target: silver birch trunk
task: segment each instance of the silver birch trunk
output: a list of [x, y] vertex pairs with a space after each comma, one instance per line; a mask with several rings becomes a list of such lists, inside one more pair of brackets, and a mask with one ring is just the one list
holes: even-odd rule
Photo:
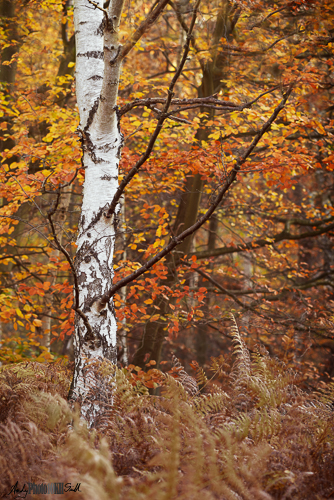
[[82, 161], [85, 172], [84, 192], [75, 263], [78, 289], [78, 295], [74, 349], [75, 355], [75, 368], [70, 395], [71, 399], [83, 401], [82, 410], [83, 417], [94, 416], [99, 410], [99, 395], [85, 400], [90, 390], [99, 391], [95, 377], [85, 369], [92, 363], [106, 358], [116, 364], [116, 320], [112, 300], [106, 303], [101, 302], [101, 297], [111, 286], [113, 278], [113, 257], [117, 222], [118, 206], [113, 217], [108, 217], [107, 211], [118, 187], [118, 169], [123, 139], [119, 127], [116, 105], [121, 61], [117, 57], [121, 48], [118, 39], [118, 29], [124, 0], [111, 0], [108, 10], [108, 18], [102, 10], [103, 5], [102, 1], [75, 0], [74, 11], [76, 42], [76, 89], [80, 120], [79, 128], [82, 139], [83, 157]]

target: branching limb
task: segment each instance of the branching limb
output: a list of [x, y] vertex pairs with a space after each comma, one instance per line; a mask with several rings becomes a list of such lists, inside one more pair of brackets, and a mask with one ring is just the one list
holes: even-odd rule
[[259, 27], [262, 24], [268, 19], [272, 16], [288, 8], [287, 6], [283, 6], [283, 7], [271, 12], [266, 16], [260, 19], [259, 19], [253, 24], [249, 27], [249, 30], [251, 30], [255, 28], [255, 27]]
[[[273, 92], [282, 86], [276, 86], [260, 94], [252, 101], [240, 105], [229, 101], [223, 101], [216, 98], [217, 93], [212, 96], [199, 98], [187, 99], [172, 99], [171, 106], [179, 106], [179, 108], [170, 111], [169, 115], [183, 111], [186, 109], [192, 109], [209, 106], [217, 110], [236, 111], [241, 111], [250, 107], [265, 95]], [[137, 99], [123, 106], [119, 111], [119, 116], [122, 116], [131, 110], [136, 107], [146, 107], [151, 108], [151, 106], [158, 104], [166, 104], [166, 98], [150, 98], [146, 99]]]
[[[196, 268], [192, 269], [210, 282], [219, 290], [226, 295], [230, 296], [235, 302], [243, 308], [247, 307], [244, 303], [237, 298], [235, 294], [225, 288], [221, 285], [211, 276], [200, 269], [198, 268]], [[183, 264], [191, 268], [191, 264], [187, 262], [183, 262]]]
[[88, 2], [94, 6], [94, 7], [103, 12], [106, 17], [106, 20], [108, 20], [108, 14], [107, 10], [99, 6], [97, 3], [92, 0], [88, 0]]
[[31, 198], [31, 197], [25, 190], [21, 184], [18, 179], [5, 170], [1, 162], [1, 167], [5, 173], [5, 175], [7, 175], [11, 178], [17, 183], [24, 194], [27, 198], [29, 200], [33, 203], [39, 212], [42, 216], [42, 217], [46, 217], [45, 216], [38, 205], [37, 204], [34, 199]]
[[124, 286], [133, 281], [146, 272], [153, 266], [167, 255], [186, 238], [196, 231], [208, 220], [219, 205], [228, 190], [236, 179], [238, 173], [242, 165], [254, 149], [262, 137], [270, 127], [284, 107], [292, 91], [292, 86], [291, 84], [283, 99], [275, 109], [271, 116], [263, 126], [250, 145], [243, 154], [237, 161], [234, 167], [230, 173], [223, 186], [219, 191], [216, 197], [206, 212], [197, 221], [197, 222], [182, 232], [177, 236], [173, 236], [170, 242], [157, 254], [137, 270], [119, 281], [117, 284], [113, 285], [111, 289], [102, 296], [101, 303], [106, 304], [117, 291]]
[[0, 215], [1, 218], [16, 220], [20, 222], [22, 222], [28, 226], [33, 230], [37, 232], [43, 239], [45, 239], [52, 248], [56, 248], [56, 246], [35, 226], [27, 221], [22, 219], [22, 218], [16, 216], [4, 215]]

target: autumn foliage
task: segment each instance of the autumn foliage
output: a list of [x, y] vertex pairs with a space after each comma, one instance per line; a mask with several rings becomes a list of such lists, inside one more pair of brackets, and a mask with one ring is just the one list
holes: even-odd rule
[[[108, 366], [117, 380], [113, 404], [106, 402], [105, 415], [91, 435], [65, 400], [69, 388], [74, 324], [72, 271], [84, 176], [75, 97], [73, 8], [68, 0], [0, 0], [1, 17], [0, 116], [0, 349], [1, 433], [0, 466], [8, 474], [3, 489], [13, 482], [12, 470], [18, 470], [17, 481], [62, 479], [82, 483], [82, 498], [229, 498], [330, 498], [333, 494], [333, 430], [332, 422], [334, 359], [333, 272], [334, 199], [333, 104], [333, 3], [329, 0], [246, 0], [202, 1], [185, 66], [175, 86], [174, 102], [151, 153], [124, 193], [116, 243], [113, 285], [137, 270], [204, 214], [223, 184], [283, 100], [282, 108], [241, 166], [237, 177], [210, 219], [169, 254], [136, 279], [117, 290], [113, 297], [118, 324], [119, 368]], [[171, 81], [181, 60], [194, 1], [170, 1], [159, 19], [133, 49], [123, 63], [118, 105], [124, 142], [120, 167], [120, 183], [144, 153], [155, 129]], [[130, 0], [124, 9], [121, 33], [125, 41], [150, 12], [151, 2]], [[195, 376], [198, 392], [190, 396], [178, 379], [184, 367]], [[33, 450], [30, 459], [19, 449], [10, 458], [7, 449], [20, 441]], [[180, 359], [180, 365], [171, 366], [172, 352]], [[148, 395], [159, 388], [160, 396]]]

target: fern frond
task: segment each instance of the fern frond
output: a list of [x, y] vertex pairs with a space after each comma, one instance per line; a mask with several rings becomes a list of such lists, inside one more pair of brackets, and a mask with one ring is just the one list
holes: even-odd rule
[[193, 402], [194, 406], [198, 412], [204, 416], [208, 415], [217, 414], [221, 414], [226, 412], [226, 408], [229, 403], [229, 396], [223, 391], [217, 388], [216, 392], [199, 396], [194, 398]]
[[203, 368], [199, 366], [198, 366], [196, 370], [196, 382], [198, 387], [202, 387], [207, 385], [208, 381], [208, 379]]
[[[177, 357], [172, 353], [173, 367], [177, 369], [176, 373], [177, 379], [184, 388], [189, 395], [193, 396], [197, 394], [199, 390], [198, 384], [196, 379], [188, 374], [184, 369]], [[203, 371], [203, 380], [206, 379], [207, 381], [205, 374], [203, 370], [198, 368]]]
[[247, 346], [242, 338], [241, 333], [238, 327], [237, 323], [233, 314], [231, 316], [233, 323], [231, 329], [231, 334], [233, 338], [234, 350], [234, 354], [236, 358], [233, 366], [231, 376], [234, 380], [236, 386], [247, 386], [251, 372], [251, 361], [249, 352]]

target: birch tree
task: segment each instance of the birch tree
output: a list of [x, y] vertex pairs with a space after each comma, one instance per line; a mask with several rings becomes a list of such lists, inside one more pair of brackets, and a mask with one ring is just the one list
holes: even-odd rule
[[[209, 220], [234, 182], [241, 167], [284, 107], [292, 90], [292, 85], [287, 85], [282, 99], [266, 122], [260, 128], [247, 148], [243, 149], [224, 179], [219, 179], [215, 196], [206, 210], [197, 220], [177, 233], [171, 232], [169, 242], [139, 268], [117, 282], [113, 284], [113, 256], [122, 195], [125, 189], [150, 156], [165, 121], [170, 118], [175, 119], [175, 114], [187, 106], [200, 108], [204, 106], [226, 112], [239, 111], [250, 107], [259, 99], [240, 105], [218, 99], [216, 94], [192, 99], [178, 99], [175, 95], [175, 86], [187, 60], [192, 40], [200, 0], [196, 1], [192, 7], [193, 13], [189, 24], [182, 53], [166, 96], [133, 101], [122, 108], [117, 108], [117, 95], [122, 61], [141, 37], [157, 19], [169, 0], [161, 0], [154, 5], [147, 17], [123, 46], [119, 39], [119, 30], [124, 0], [112, 0], [105, 8], [101, 2], [89, 0], [76, 0], [74, 10], [76, 38], [76, 88], [80, 119], [79, 132], [81, 136], [83, 156], [82, 161], [85, 172], [84, 192], [77, 244], [77, 252], [74, 273], [76, 323], [75, 346], [75, 370], [70, 395], [73, 400], [80, 398], [89, 402], [81, 408], [86, 416], [90, 403], [97, 411], [100, 394], [86, 399], [89, 391], [101, 392], [96, 379], [85, 370], [90, 363], [106, 359], [116, 363], [116, 334], [117, 328], [112, 296], [120, 289], [136, 279], [165, 257]], [[158, 106], [162, 107], [154, 109], [157, 114], [156, 126], [148, 141], [146, 149], [137, 162], [119, 183], [118, 170], [123, 142], [119, 121], [123, 114], [138, 106]]]
[[87, 392], [89, 384], [84, 375], [83, 369], [88, 360], [105, 358], [115, 362], [116, 324], [112, 301], [101, 304], [101, 298], [109, 287], [113, 277], [113, 253], [119, 204], [112, 217], [106, 214], [118, 186], [118, 167], [122, 143], [122, 138], [119, 127], [116, 106], [121, 61], [118, 31], [123, 5], [123, 0], [111, 2], [108, 11], [103, 10], [102, 3], [96, 4], [87, 0], [77, 0], [74, 7], [76, 39], [76, 89], [80, 120], [79, 131], [82, 139], [83, 157], [82, 161], [86, 174], [76, 260], [76, 305], [75, 371], [72, 385], [74, 398]]
[[155, 20], [167, 3], [167, 0], [161, 0], [146, 21], [123, 48], [119, 41], [119, 28], [124, 0], [112, 0], [107, 10], [103, 8], [103, 3], [89, 0], [76, 0], [74, 7], [76, 42], [76, 89], [80, 120], [79, 131], [82, 139], [83, 157], [82, 161], [85, 169], [85, 180], [84, 193], [77, 246], [75, 277], [75, 310], [77, 314], [75, 344], [75, 371], [70, 395], [75, 399], [86, 394], [90, 387], [90, 382], [86, 379], [83, 370], [88, 360], [105, 359], [116, 362], [116, 323], [112, 298], [105, 300], [113, 279], [113, 255], [120, 203], [116, 201], [111, 209], [118, 187], [118, 169], [122, 145], [122, 137], [116, 105], [121, 64], [125, 56], [140, 37]]

